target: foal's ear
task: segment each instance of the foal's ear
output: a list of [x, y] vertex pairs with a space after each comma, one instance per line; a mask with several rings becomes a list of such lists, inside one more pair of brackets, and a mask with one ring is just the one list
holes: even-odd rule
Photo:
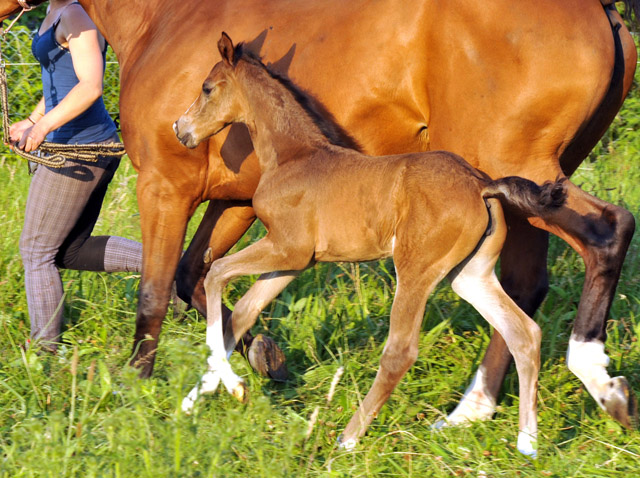
[[218, 43], [218, 48], [221, 55], [223, 61], [232, 66], [234, 62], [234, 47], [231, 39], [224, 31]]

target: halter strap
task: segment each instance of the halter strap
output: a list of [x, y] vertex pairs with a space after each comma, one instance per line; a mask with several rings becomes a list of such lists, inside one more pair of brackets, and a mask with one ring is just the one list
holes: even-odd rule
[[2, 31], [2, 36], [5, 37], [7, 33], [21, 17], [24, 13], [29, 11], [35, 8], [35, 5], [29, 5], [27, 0], [16, 0], [22, 9], [18, 14], [16, 18], [12, 21], [7, 28]]
[[17, 0], [18, 4], [22, 7], [23, 11], [29, 11], [35, 8], [35, 6], [31, 5], [26, 1], [28, 0]]

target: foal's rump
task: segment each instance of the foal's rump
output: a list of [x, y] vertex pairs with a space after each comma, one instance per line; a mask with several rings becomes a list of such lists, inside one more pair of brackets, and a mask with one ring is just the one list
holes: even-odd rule
[[[396, 205], [397, 237], [399, 241], [407, 241], [406, 235], [412, 236], [408, 241], [413, 245], [412, 249], [419, 248], [436, 256], [454, 255], [461, 261], [474, 251], [485, 236], [490, 235], [498, 224], [504, 222], [502, 207], [521, 216], [545, 218], [552, 214], [566, 202], [566, 177], [540, 185], [516, 175], [492, 181], [488, 176], [474, 168], [457, 155], [444, 151], [408, 155], [400, 187], [401, 195]], [[423, 241], [416, 237], [416, 231], [423, 231]], [[502, 248], [502, 241], [498, 241], [496, 247]]]

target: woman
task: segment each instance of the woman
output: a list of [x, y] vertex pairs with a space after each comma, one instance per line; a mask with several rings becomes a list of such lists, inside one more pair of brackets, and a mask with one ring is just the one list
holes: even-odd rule
[[[25, 270], [25, 282], [31, 325], [31, 337], [40, 341], [43, 347], [55, 352], [61, 333], [63, 291], [59, 268], [99, 271], [140, 271], [142, 261], [142, 247], [138, 242], [114, 236], [91, 236], [108, 186], [119, 164], [120, 158], [102, 157], [96, 163], [69, 159], [61, 169], [39, 166], [33, 176], [27, 201], [24, 226], [20, 239], [20, 250]], [[44, 96], [30, 115], [10, 127], [10, 139], [27, 152], [37, 149], [45, 138], [50, 142], [80, 144], [118, 141], [116, 126], [107, 113], [102, 98], [102, 89], [106, 49], [106, 42], [81, 6], [73, 0], [51, 0], [49, 10], [33, 41], [32, 50], [41, 67]]]

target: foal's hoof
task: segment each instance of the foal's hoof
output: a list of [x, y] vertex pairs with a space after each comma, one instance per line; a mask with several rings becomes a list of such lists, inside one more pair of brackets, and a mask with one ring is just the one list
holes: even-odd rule
[[357, 440], [352, 438], [353, 439], [349, 439], [345, 440], [343, 435], [342, 434], [338, 437], [337, 442], [338, 448], [343, 450], [350, 451], [354, 450], [357, 444]]
[[232, 396], [242, 403], [246, 403], [248, 401], [249, 393], [248, 389], [244, 382], [240, 382], [234, 388], [231, 392]]
[[276, 381], [285, 381], [288, 377], [288, 371], [285, 362], [285, 356], [274, 340], [259, 333], [252, 341], [249, 347], [247, 354], [248, 359], [252, 367], [263, 376], [267, 376]]
[[635, 396], [626, 378], [622, 376], [612, 378], [609, 382], [604, 396], [600, 398], [601, 403], [605, 410], [626, 428], [637, 429], [639, 424], [637, 402]]

